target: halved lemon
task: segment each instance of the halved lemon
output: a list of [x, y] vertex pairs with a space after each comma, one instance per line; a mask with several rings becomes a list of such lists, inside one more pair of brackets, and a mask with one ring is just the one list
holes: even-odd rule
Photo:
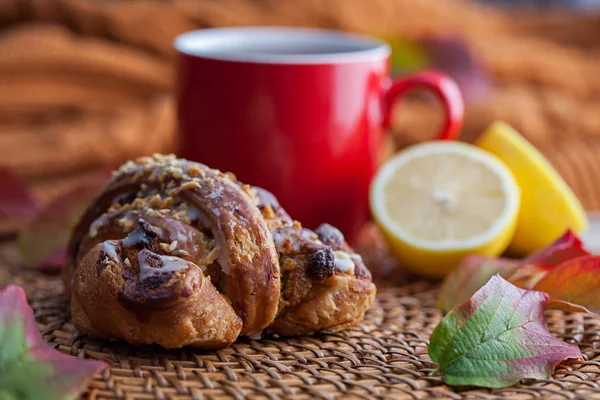
[[395, 256], [409, 269], [419, 274], [433, 278], [441, 278], [453, 269], [462, 258], [470, 254], [497, 256], [505, 250], [514, 234], [520, 203], [520, 191], [513, 176], [506, 166], [495, 156], [469, 144], [458, 142], [436, 141], [416, 145], [403, 150], [382, 166], [373, 181], [370, 193], [370, 204], [373, 217], [383, 232]]
[[529, 142], [515, 130], [504, 122], [494, 122], [476, 141], [477, 146], [497, 156], [512, 172], [522, 192], [522, 203], [515, 235], [508, 249], [512, 254], [525, 255], [545, 247], [554, 241], [568, 229], [580, 232], [586, 228], [588, 224], [586, 213], [579, 200], [568, 185], [545, 157]]

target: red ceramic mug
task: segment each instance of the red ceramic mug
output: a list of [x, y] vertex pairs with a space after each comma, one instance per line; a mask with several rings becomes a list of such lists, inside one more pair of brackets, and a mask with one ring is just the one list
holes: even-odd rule
[[253, 28], [223, 28], [200, 30], [183, 34], [174, 41], [178, 53], [177, 94], [179, 133], [179, 155], [219, 169], [233, 172], [243, 182], [263, 187], [273, 192], [291, 215], [310, 228], [326, 221], [340, 228], [351, 240], [368, 218], [368, 187], [377, 167], [382, 130], [389, 127], [392, 103], [411, 89], [427, 89], [442, 101], [446, 114], [446, 121], [438, 139], [455, 139], [462, 125], [463, 103], [458, 87], [452, 79], [438, 72], [422, 72], [392, 82], [388, 77], [390, 49], [386, 43], [375, 39], [332, 31], [310, 29], [257, 27]]

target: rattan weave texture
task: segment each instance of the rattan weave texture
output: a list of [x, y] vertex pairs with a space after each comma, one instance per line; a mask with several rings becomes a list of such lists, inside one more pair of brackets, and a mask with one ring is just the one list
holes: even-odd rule
[[335, 334], [285, 339], [248, 340], [239, 342], [226, 349], [208, 352], [189, 349], [170, 351], [150, 346], [137, 348], [118, 341], [99, 341], [79, 336], [69, 321], [68, 302], [62, 294], [60, 279], [28, 271], [17, 272], [9, 266], [16, 263], [13, 244], [0, 245], [0, 287], [10, 283], [22, 285], [26, 289], [40, 329], [48, 343], [62, 352], [78, 357], [106, 360], [111, 366], [93, 378], [84, 397], [91, 399], [351, 399], [428, 399], [432, 398], [471, 399], [513, 398], [518, 399], [587, 399], [600, 398], [600, 319], [582, 314], [547, 313], [550, 329], [556, 336], [579, 345], [586, 361], [574, 361], [558, 367], [552, 379], [526, 381], [514, 387], [500, 390], [472, 389], [457, 390], [444, 385], [440, 377], [429, 375], [435, 368], [427, 354], [428, 338], [442, 315], [434, 306], [437, 286], [427, 282], [412, 282], [399, 287], [380, 289], [376, 302], [369, 311], [364, 322], [350, 330]]

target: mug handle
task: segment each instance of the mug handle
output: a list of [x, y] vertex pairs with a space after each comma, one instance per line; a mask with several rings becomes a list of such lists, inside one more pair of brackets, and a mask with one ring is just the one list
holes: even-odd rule
[[434, 71], [425, 71], [394, 80], [384, 91], [384, 97], [383, 128], [386, 129], [390, 128], [391, 122], [391, 116], [394, 102], [409, 91], [417, 89], [425, 89], [430, 91], [439, 98], [442, 102], [446, 116], [445, 124], [438, 138], [440, 140], [454, 140], [458, 137], [463, 124], [464, 110], [464, 102], [459, 88], [456, 82], [451, 78], [445, 74]]

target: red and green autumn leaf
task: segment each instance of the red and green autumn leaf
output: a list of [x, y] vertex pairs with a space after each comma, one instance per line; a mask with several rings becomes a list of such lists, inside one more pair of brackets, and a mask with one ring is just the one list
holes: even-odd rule
[[569, 311], [577, 311], [597, 313], [600, 314], [600, 256], [585, 256], [573, 259], [563, 263], [550, 271], [534, 286], [534, 290], [546, 292], [550, 297], [550, 308], [561, 309]]
[[467, 301], [447, 314], [433, 332], [430, 340], [429, 351], [432, 360], [438, 364], [437, 372], [442, 374], [446, 383], [457, 386], [465, 386], [469, 385], [496, 388], [510, 386], [525, 378], [548, 378], [558, 363], [567, 358], [579, 358], [582, 354], [577, 346], [565, 343], [553, 337], [547, 328], [543, 313], [548, 300], [548, 295], [541, 292], [521, 289], [495, 274], [490, 280]]
[[438, 307], [446, 312], [465, 301], [480, 288], [495, 274], [499, 274], [517, 286], [528, 289], [534, 287], [547, 273], [563, 263], [578, 257], [586, 256], [590, 254], [583, 246], [581, 241], [573, 232], [569, 230], [551, 245], [537, 252], [522, 260], [476, 256], [467, 257], [458, 265], [456, 269], [447, 276], [442, 286], [438, 300]]
[[28, 305], [24, 290], [17, 286], [11, 285], [0, 292], [0, 399], [32, 399], [63, 400], [74, 399], [85, 386], [87, 380], [106, 366], [103, 362], [78, 359], [63, 354], [49, 347], [45, 342], [37, 328], [32, 310]]

